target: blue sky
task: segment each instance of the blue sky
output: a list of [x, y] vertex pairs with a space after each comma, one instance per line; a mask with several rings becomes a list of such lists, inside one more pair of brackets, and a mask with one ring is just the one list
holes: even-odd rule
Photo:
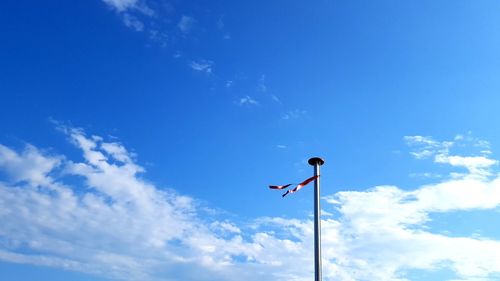
[[495, 118], [500, 102], [500, 25], [498, 1], [214, 1], [116, 0], [66, 1], [4, 1], [0, 5], [0, 206], [0, 273], [7, 280], [250, 280], [311, 280], [312, 276], [312, 188], [308, 186], [284, 199], [266, 185], [299, 182], [313, 174], [307, 158], [321, 155], [327, 162], [322, 168], [324, 280], [442, 280], [465, 281], [500, 280], [500, 215], [500, 182], [497, 151], [500, 140]]

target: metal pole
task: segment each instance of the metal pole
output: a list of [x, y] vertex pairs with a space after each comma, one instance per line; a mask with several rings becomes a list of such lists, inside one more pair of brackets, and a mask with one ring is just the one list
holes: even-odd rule
[[315, 256], [315, 281], [322, 281], [322, 272], [321, 249], [321, 220], [320, 197], [320, 166], [324, 164], [324, 160], [318, 157], [313, 158], [309, 159], [308, 163], [314, 167], [314, 175], [319, 177], [315, 178], [314, 195], [314, 230], [315, 238], [314, 236]]

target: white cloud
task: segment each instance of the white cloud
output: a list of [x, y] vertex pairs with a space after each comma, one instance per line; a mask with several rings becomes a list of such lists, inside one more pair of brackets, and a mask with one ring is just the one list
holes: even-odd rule
[[189, 65], [192, 69], [197, 71], [204, 72], [208, 74], [211, 74], [213, 70], [214, 61], [205, 60], [201, 60], [199, 61], [192, 61]]
[[196, 23], [196, 20], [192, 17], [184, 15], [183, 15], [179, 21], [177, 25], [177, 26], [183, 33], [187, 33], [193, 28]]
[[126, 26], [135, 30], [136, 31], [143, 31], [144, 29], [144, 23], [142, 22], [136, 17], [127, 13], [123, 14], [123, 21]]
[[[194, 199], [168, 190], [161, 190], [139, 176], [145, 170], [133, 161], [133, 156], [118, 142], [105, 142], [102, 137], [84, 135], [83, 130], [61, 126], [61, 131], [65, 132], [76, 147], [81, 150], [84, 161], [65, 160], [62, 156], [47, 155], [31, 145], [20, 153], [5, 146], [0, 146], [0, 169], [10, 177], [10, 183], [0, 181], [0, 259], [5, 261], [43, 265], [85, 272], [125, 280], [169, 280], [173, 278], [187, 280], [233, 280], [238, 277], [244, 280], [254, 280], [254, 270], [261, 280], [286, 280], [280, 276], [282, 270], [273, 271], [277, 268], [284, 269], [293, 257], [281, 258], [280, 253], [302, 249], [301, 243], [277, 238], [263, 230], [253, 231], [242, 237], [243, 229], [228, 220], [219, 221], [205, 212]], [[281, 265], [275, 265], [279, 257]], [[61, 171], [55, 174], [56, 167]]]
[[176, 51], [173, 56], [173, 58], [177, 59], [181, 57], [182, 57], [182, 53], [180, 51]]
[[[166, 189], [160, 189], [143, 178], [144, 169], [134, 161], [134, 157], [119, 141], [108, 142], [97, 136], [88, 136], [80, 129], [61, 127], [75, 146], [82, 152], [83, 162], [51, 154], [28, 144], [22, 152], [0, 145], [0, 169], [9, 179], [0, 183], [0, 260], [49, 266], [125, 280], [297, 280], [310, 280], [312, 274], [313, 222], [309, 219], [266, 217], [243, 223], [217, 218], [207, 213], [197, 200]], [[467, 177], [466, 176], [425, 185], [413, 190], [404, 190], [395, 186], [378, 186], [365, 191], [345, 191], [324, 197], [323, 209], [335, 215], [322, 220], [324, 280], [356, 281], [371, 280], [407, 280], [406, 271], [413, 269], [428, 271], [446, 269], [456, 274], [456, 280], [492, 280], [492, 276], [500, 273], [500, 241], [472, 235], [467, 237], [451, 236], [433, 232], [429, 225], [435, 213], [477, 210], [493, 211], [500, 206], [500, 176]], [[482, 159], [471, 160], [466, 158], [441, 162], [452, 167], [469, 165], [490, 167], [491, 163]]]
[[[107, 5], [117, 12], [123, 21], [124, 25], [136, 31], [141, 32], [147, 29], [146, 28], [144, 18], [151, 22], [151, 18], [156, 14], [155, 11], [146, 5], [145, 1], [139, 0], [103, 0]], [[153, 36], [154, 30], [149, 30], [150, 36], [152, 40], [159, 41], [157, 36]], [[140, 19], [141, 16], [144, 19]]]
[[119, 12], [123, 12], [129, 9], [135, 8], [137, 5], [139, 1], [137, 0], [103, 0], [106, 4], [115, 9]]
[[298, 109], [294, 109], [296, 110], [291, 110], [283, 114], [282, 118], [283, 120], [287, 120], [298, 119], [306, 115], [307, 113], [307, 111]]
[[267, 92], [266, 77], [263, 73], [259, 79], [257, 87], [257, 91], [262, 92]]
[[56, 156], [45, 157], [37, 148], [32, 145], [26, 145], [24, 151], [20, 154], [9, 148], [0, 144], [0, 168], [6, 172], [14, 182], [24, 181], [33, 186], [37, 186], [51, 183], [51, 179], [48, 174], [61, 164], [62, 157]]
[[247, 105], [257, 105], [259, 104], [256, 100], [249, 96], [241, 97], [238, 103], [240, 106]]
[[[429, 137], [417, 136], [406, 136], [404, 138], [408, 145], [414, 149], [414, 150], [409, 153], [417, 159], [424, 159], [433, 157], [435, 163], [448, 164], [457, 167], [463, 167], [467, 169], [469, 173], [466, 174], [454, 173], [455, 176], [490, 176], [490, 168], [498, 163], [498, 161], [488, 158], [488, 155], [492, 153], [489, 149], [489, 142], [472, 137], [470, 134], [466, 136], [460, 135], [455, 136], [453, 141], [436, 141]], [[480, 156], [469, 156], [451, 155], [451, 149], [454, 147], [463, 147], [466, 146], [480, 148]]]
[[442, 176], [438, 174], [434, 173], [426, 172], [422, 173], [410, 173], [409, 176], [415, 178], [441, 178]]
[[414, 136], [405, 136], [404, 138], [410, 146], [411, 145], [416, 145], [423, 144], [428, 145], [433, 147], [441, 145], [440, 144], [440, 142], [438, 142], [432, 139], [431, 137], [427, 136], [422, 136], [416, 135]]
[[241, 232], [240, 228], [229, 222], [222, 222], [218, 221], [213, 223], [212, 222], [211, 226], [213, 229], [225, 232], [234, 233], [241, 233]]
[[425, 159], [435, 154], [434, 153], [434, 152], [430, 150], [424, 149], [417, 152], [414, 151], [409, 154], [413, 155], [416, 159]]
[[476, 277], [486, 278], [491, 274], [500, 273], [500, 241], [482, 238], [460, 237], [450, 237], [440, 234], [431, 233], [426, 226], [430, 219], [429, 215], [435, 212], [447, 212], [478, 209], [492, 209], [500, 206], [500, 179], [486, 181], [462, 179], [422, 187], [414, 191], [405, 191], [393, 186], [381, 186], [365, 192], [341, 192], [332, 198], [333, 202], [337, 201], [341, 213], [342, 229], [340, 252], [341, 258], [345, 260], [344, 266], [364, 269], [352, 275], [354, 280], [407, 280], [399, 273], [407, 269], [435, 270], [441, 268], [448, 268], [465, 279]]
[[404, 139], [409, 146], [416, 149], [410, 153], [416, 158], [419, 159], [423, 159], [428, 158], [437, 154], [447, 154], [449, 150], [456, 142], [450, 141], [446, 141], [440, 142], [435, 140], [430, 137], [424, 136], [420, 136], [405, 136]]
[[276, 102], [281, 104], [281, 100], [275, 95], [271, 95], [271, 98]]
[[453, 166], [460, 167], [464, 167], [468, 169], [471, 174], [478, 175], [489, 175], [490, 173], [488, 172], [489, 168], [498, 163], [498, 161], [488, 158], [484, 156], [459, 156], [455, 155], [451, 156], [443, 154], [438, 154], [435, 158], [435, 163], [444, 163], [449, 164]]
[[146, 16], [151, 17], [155, 15], [155, 11], [148, 6], [146, 5], [145, 1], [139, 0], [103, 0], [105, 3], [119, 13], [132, 12], [137, 12], [141, 14]]

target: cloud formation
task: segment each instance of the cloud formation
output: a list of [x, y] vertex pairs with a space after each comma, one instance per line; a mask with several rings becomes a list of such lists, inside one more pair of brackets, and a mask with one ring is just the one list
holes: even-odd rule
[[103, 0], [104, 3], [118, 14], [125, 26], [133, 30], [140, 32], [147, 31], [151, 40], [160, 43], [160, 45], [165, 46], [166, 42], [166, 34], [154, 27], [158, 25], [155, 19], [157, 12], [148, 6], [144, 0]]
[[297, 109], [293, 110], [291, 110], [286, 112], [286, 113], [282, 115], [282, 120], [289, 120], [298, 119], [304, 116], [306, 116], [307, 112], [308, 111]]
[[126, 26], [137, 31], [143, 31], [144, 29], [144, 23], [142, 22], [134, 16], [131, 15], [127, 13], [126, 12], [123, 16], [123, 21]]
[[257, 105], [259, 104], [258, 101], [247, 95], [248, 96], [243, 97], [239, 99], [238, 103], [240, 106], [249, 105]]
[[192, 69], [197, 71], [204, 72], [208, 74], [211, 74], [213, 70], [213, 68], [214, 62], [209, 60], [201, 60], [197, 61], [192, 61], [189, 65]]
[[[158, 187], [143, 178], [144, 168], [137, 164], [133, 156], [121, 143], [114, 141], [109, 142], [98, 136], [89, 136], [80, 129], [61, 126], [61, 130], [82, 154], [83, 160], [79, 161], [45, 151], [28, 144], [21, 152], [0, 144], [0, 171], [7, 176], [0, 183], [0, 260], [48, 266], [84, 272], [122, 280], [301, 280], [309, 280], [312, 276], [312, 263], [313, 229], [311, 220], [273, 217], [257, 218], [249, 222], [237, 222], [211, 215], [196, 199], [182, 195], [173, 190]], [[500, 206], [500, 176], [483, 173], [484, 169], [492, 169], [493, 160], [483, 155], [480, 161], [465, 157], [440, 163], [453, 166], [474, 165], [459, 177], [455, 176], [411, 190], [404, 190], [395, 186], [379, 186], [363, 191], [342, 191], [324, 198], [324, 209], [336, 215], [325, 217], [322, 222], [323, 230], [324, 279], [345, 281], [362, 280], [408, 280], [407, 272], [411, 270], [435, 271], [445, 269], [452, 271], [457, 280], [489, 280], [500, 272], [500, 241], [489, 238], [450, 236], [434, 232], [429, 226], [434, 214], [476, 210], [493, 210]], [[442, 153], [442, 146], [423, 138], [405, 138], [437, 148], [438, 153]], [[451, 152], [451, 145], [445, 155], [459, 157]]]
[[123, 12], [129, 9], [135, 8], [137, 5], [139, 1], [137, 0], [103, 0], [107, 5], [115, 9], [119, 12]]
[[[417, 159], [422, 159], [433, 158], [435, 163], [446, 164], [456, 167], [462, 167], [468, 170], [468, 176], [483, 177], [491, 176], [490, 169], [499, 162], [493, 159], [488, 158], [491, 152], [489, 142], [469, 136], [465, 137], [461, 135], [457, 135], [452, 141], [436, 141], [430, 137], [420, 136], [405, 136], [404, 138], [407, 143], [414, 150], [410, 153]], [[450, 149], [454, 147], [459, 147], [464, 145], [479, 148], [479, 155], [468, 156], [454, 155], [450, 153]], [[463, 176], [465, 174], [454, 173], [453, 175], [457, 177]]]
[[[135, 163], [131, 154], [118, 142], [106, 142], [99, 136], [87, 136], [81, 129], [61, 127], [72, 143], [82, 152], [84, 162], [73, 161], [57, 155], [50, 155], [31, 145], [19, 152], [5, 146], [0, 146], [0, 168], [7, 176], [7, 180], [0, 183], [0, 217], [2, 224], [0, 231], [0, 260], [49, 266], [85, 272], [123, 280], [169, 280], [173, 279], [194, 280], [234, 280], [237, 276], [252, 279], [252, 267], [267, 273], [277, 266], [274, 257], [280, 252], [269, 252], [270, 248], [280, 247], [280, 251], [299, 248], [301, 243], [275, 237], [264, 231], [256, 231], [243, 235], [241, 228], [226, 220], [219, 220], [204, 211], [195, 199], [177, 194], [174, 190], [161, 189], [142, 179], [140, 175], [145, 169]], [[260, 278], [264, 280], [281, 280], [273, 274]], [[282, 259], [279, 267], [286, 266]]]
[[196, 20], [192, 17], [184, 15], [183, 15], [179, 21], [177, 25], [177, 26], [181, 32], [186, 33], [188, 33], [194, 26], [196, 22]]
[[263, 73], [259, 79], [257, 87], [257, 91], [260, 92], [267, 92], [268, 88], [266, 82], [266, 77]]

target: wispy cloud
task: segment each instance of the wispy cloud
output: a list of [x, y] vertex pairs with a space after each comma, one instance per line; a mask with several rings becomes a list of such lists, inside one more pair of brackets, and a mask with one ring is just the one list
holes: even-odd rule
[[444, 141], [440, 142], [433, 139], [433, 138], [426, 136], [422, 136], [416, 135], [414, 136], [405, 136], [404, 139], [409, 146], [415, 149], [411, 153], [415, 158], [420, 159], [424, 159], [433, 156], [437, 154], [447, 154], [450, 148], [455, 143], [452, 141]]
[[[446, 164], [453, 166], [466, 168], [469, 172], [469, 173], [463, 175], [472, 176], [490, 176], [490, 168], [499, 162], [488, 157], [491, 152], [489, 142], [470, 136], [457, 135], [452, 141], [436, 141], [430, 137], [418, 136], [405, 136], [404, 138], [408, 145], [413, 149], [410, 153], [417, 159], [433, 158], [435, 163]], [[466, 145], [480, 149], [480, 155], [468, 156], [454, 155], [450, 152], [453, 147], [462, 147]], [[459, 176], [462, 174], [454, 173], [454, 176]]]
[[9, 182], [0, 182], [0, 219], [2, 223], [0, 230], [0, 260], [49, 266], [90, 273], [123, 280], [168, 280], [172, 278], [187, 280], [232, 280], [239, 278], [251, 281], [254, 277], [251, 268], [259, 268], [259, 277], [263, 280], [286, 280], [278, 274], [267, 275], [277, 266], [284, 268], [291, 260], [281, 259], [282, 266], [275, 264], [280, 251], [295, 251], [301, 244], [275, 237], [264, 230], [255, 230], [242, 237], [242, 229], [228, 220], [218, 220], [207, 213], [195, 199], [178, 194], [171, 190], [159, 189], [141, 178], [145, 169], [135, 163], [134, 158], [123, 145], [117, 142], [106, 142], [100, 137], [86, 135], [81, 129], [61, 127], [62, 131], [69, 136], [70, 140], [82, 153], [84, 161], [73, 161], [57, 155], [50, 155], [29, 144], [21, 153], [5, 146], [0, 146], [0, 169], [8, 175]]
[[173, 58], [177, 59], [182, 57], [182, 55], [180, 51], [176, 51], [173, 55]]
[[181, 32], [186, 33], [187, 33], [195, 26], [196, 22], [196, 20], [192, 17], [184, 15], [183, 15], [179, 21], [177, 25], [177, 26]]
[[271, 95], [272, 100], [280, 104], [282, 103], [278, 96], [274, 95]]
[[211, 74], [213, 70], [214, 61], [205, 60], [201, 60], [199, 61], [192, 61], [189, 65], [192, 69], [197, 71], [204, 72], [208, 74]]
[[107, 5], [115, 9], [119, 12], [123, 12], [129, 9], [132, 9], [138, 6], [139, 0], [103, 0]]
[[441, 178], [442, 176], [442, 175], [435, 173], [425, 172], [423, 173], [410, 173], [409, 176], [413, 178], [418, 178], [427, 179], [432, 178], [436, 179], [437, 178]]
[[105, 3], [119, 13], [130, 12], [138, 12], [143, 15], [147, 16], [151, 16], [155, 15], [155, 11], [148, 6], [145, 1], [141, 0], [103, 0], [104, 4]]
[[103, 2], [116, 11], [121, 17], [124, 24], [128, 27], [136, 31], [145, 31], [145, 23], [139, 19], [138, 15], [144, 16], [150, 18], [156, 14], [144, 1], [136, 0], [103, 0]]
[[[189, 38], [192, 31], [199, 27], [205, 30], [210, 27], [196, 19], [196, 9], [189, 15], [176, 13], [180, 10], [176, 5], [180, 3], [174, 5], [172, 1], [136, 0], [102, 0], [102, 2], [120, 18], [125, 26], [135, 31], [143, 32], [151, 42], [156, 43], [163, 47], [171, 46], [182, 40]], [[211, 26], [213, 32], [223, 32], [224, 39], [230, 39], [230, 34], [224, 30], [225, 26], [220, 16], [215, 26]]]
[[229, 32], [225, 31], [225, 28], [226, 26], [223, 19], [223, 16], [222, 16], [218, 18], [216, 22], [216, 26], [218, 30], [218, 31], [223, 33], [223, 39], [227, 40], [231, 39], [231, 36]]
[[[161, 47], [166, 47], [169, 38], [167, 33], [166, 32], [155, 29], [150, 29], [149, 32], [149, 38], [151, 41], [159, 43]], [[179, 55], [178, 53], [174, 53], [173, 57], [176, 58], [177, 55]]]
[[[45, 151], [30, 144], [20, 151], [0, 145], [0, 169], [7, 177], [0, 182], [0, 260], [12, 262], [42, 265], [84, 272], [121, 280], [236, 280], [289, 280], [306, 281], [312, 274], [313, 222], [309, 219], [270, 217], [258, 218], [246, 223], [217, 218], [205, 211], [206, 207], [193, 198], [179, 194], [172, 189], [160, 189], [144, 178], [144, 168], [136, 163], [134, 155], [115, 139], [108, 141], [98, 136], [88, 136], [81, 128], [59, 127], [81, 153], [84, 160], [77, 160]], [[493, 280], [500, 272], [500, 241], [474, 234], [468, 236], [446, 235], [441, 232], [435, 233], [428, 224], [433, 214], [478, 210], [494, 212], [500, 205], [500, 177], [491, 175], [487, 177], [468, 177], [454, 178], [425, 185], [409, 191], [395, 186], [377, 186], [365, 191], [344, 191], [324, 197], [324, 210], [336, 214], [322, 219], [324, 280], [406, 280], [405, 272], [411, 269], [430, 271], [445, 269], [454, 273], [459, 280]], [[442, 163], [455, 168], [453, 161]]]
[[123, 14], [123, 21], [126, 26], [133, 29], [137, 31], [143, 31], [144, 29], [144, 23], [141, 21], [136, 17], [127, 13]]
[[298, 109], [294, 109], [296, 110], [291, 110], [282, 115], [282, 119], [285, 120], [289, 120], [298, 119], [304, 117], [307, 113], [307, 111]]
[[262, 92], [267, 92], [266, 77], [263, 73], [259, 79], [257, 87], [257, 91]]
[[46, 175], [62, 163], [63, 157], [58, 156], [48, 157], [44, 157], [36, 147], [28, 144], [23, 151], [19, 154], [5, 146], [0, 144], [0, 166], [6, 173], [10, 175], [10, 179], [14, 182], [24, 182], [32, 186], [46, 185], [51, 183], [51, 179]]
[[256, 105], [260, 104], [256, 100], [249, 96], [246, 96], [239, 99], [238, 103], [240, 106], [247, 105]]

